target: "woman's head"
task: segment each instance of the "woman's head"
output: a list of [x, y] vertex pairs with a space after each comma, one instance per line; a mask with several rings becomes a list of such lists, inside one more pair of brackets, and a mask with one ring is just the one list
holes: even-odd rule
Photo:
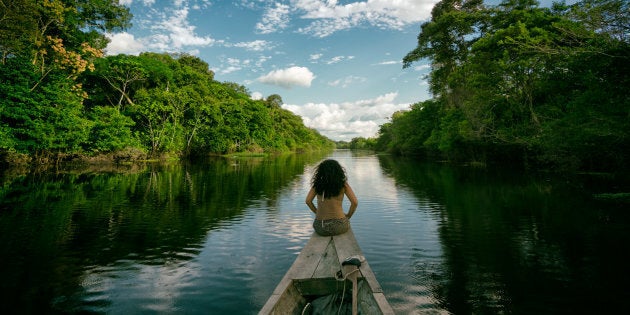
[[318, 195], [321, 195], [327, 198], [339, 195], [339, 194], [344, 186], [347, 179], [344, 168], [335, 160], [329, 159], [323, 161], [318, 165], [312, 178], [312, 185]]

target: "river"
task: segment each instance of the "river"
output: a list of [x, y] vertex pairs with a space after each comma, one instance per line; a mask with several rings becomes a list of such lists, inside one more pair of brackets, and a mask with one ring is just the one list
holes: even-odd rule
[[593, 198], [593, 194], [620, 188], [606, 175], [564, 176], [525, 173], [506, 169], [460, 167], [423, 162], [370, 153], [338, 150], [327, 156], [302, 154], [268, 158], [219, 158], [193, 163], [149, 164], [90, 170], [78, 169], [3, 176], [0, 180], [0, 314], [100, 313], [117, 314], [255, 314], [264, 303], [312, 233], [312, 215], [303, 202], [314, 166], [325, 157], [337, 159], [346, 169], [350, 183], [359, 199], [359, 207], [350, 224], [363, 251], [396, 314], [578, 314], [625, 313], [630, 307], [630, 277], [627, 255], [630, 249], [630, 210], [624, 204]]

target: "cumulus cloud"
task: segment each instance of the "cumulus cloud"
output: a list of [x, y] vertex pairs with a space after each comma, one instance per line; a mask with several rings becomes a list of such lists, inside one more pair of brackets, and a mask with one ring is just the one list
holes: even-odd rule
[[254, 100], [262, 100], [264, 97], [262, 93], [258, 92], [255, 92], [251, 93], [251, 99]]
[[295, 66], [286, 69], [274, 70], [265, 75], [258, 78], [258, 81], [265, 84], [276, 85], [286, 88], [290, 88], [294, 86], [299, 86], [310, 87], [312, 81], [315, 77], [313, 73], [306, 67], [301, 67]]
[[161, 48], [168, 47], [172, 47], [171, 49], [178, 50], [185, 46], [209, 46], [215, 43], [215, 40], [208, 36], [200, 36], [195, 33], [196, 26], [191, 25], [188, 21], [188, 8], [185, 7], [177, 10], [174, 10], [170, 16], [153, 26], [153, 29], [165, 35], [160, 37], [154, 44]]
[[120, 54], [137, 55], [141, 52], [145, 50], [144, 44], [139, 41], [135, 39], [134, 35], [124, 32], [123, 33], [111, 34], [105, 34], [110, 41], [105, 49], [106, 55], [116, 55]]
[[309, 127], [314, 128], [324, 135], [332, 139], [348, 141], [356, 137], [374, 137], [383, 123], [387, 122], [388, 118], [396, 111], [408, 109], [410, 104], [406, 103], [396, 103], [395, 100], [399, 93], [392, 92], [372, 99], [358, 100], [353, 102], [333, 103], [309, 103], [302, 105], [283, 104], [283, 108], [287, 109], [303, 117], [304, 124]]
[[[126, 53], [127, 54], [137, 54], [142, 51], [163, 51], [167, 52], [180, 51], [184, 51], [193, 52], [198, 51], [193, 47], [208, 47], [222, 42], [214, 39], [209, 36], [201, 36], [196, 33], [196, 26], [191, 25], [188, 19], [189, 10], [182, 1], [175, 10], [166, 10], [160, 15], [154, 17], [158, 20], [152, 22], [150, 28], [152, 33], [143, 38], [136, 39], [133, 35], [126, 33], [111, 34], [107, 36], [111, 41], [106, 48], [108, 54]], [[144, 5], [151, 5], [153, 1], [144, 1]], [[130, 5], [132, 1], [127, 1]], [[253, 45], [260, 44], [255, 42]]]

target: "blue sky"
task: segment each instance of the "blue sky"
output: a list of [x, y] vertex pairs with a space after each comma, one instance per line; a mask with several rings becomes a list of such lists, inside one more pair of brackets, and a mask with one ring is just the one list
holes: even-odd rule
[[122, 33], [107, 34], [111, 41], [106, 50], [110, 56], [121, 53], [136, 55], [143, 51], [162, 52], [185, 52], [199, 57], [210, 65], [216, 80], [233, 82], [246, 86], [254, 98], [265, 98], [272, 94], [279, 94], [284, 102], [283, 107], [303, 117], [304, 123], [333, 140], [350, 140], [355, 137], [373, 137], [394, 112], [410, 108], [410, 104], [430, 98], [425, 77], [430, 70], [426, 62], [417, 62], [409, 69], [402, 69], [402, 58], [415, 47], [421, 23], [430, 18], [431, 9], [438, 0], [376, 0], [348, 1], [292, 0], [288, 1], [244, 0], [229, 1], [205, 0], [120, 0], [121, 4], [129, 6], [133, 15], [133, 27]]

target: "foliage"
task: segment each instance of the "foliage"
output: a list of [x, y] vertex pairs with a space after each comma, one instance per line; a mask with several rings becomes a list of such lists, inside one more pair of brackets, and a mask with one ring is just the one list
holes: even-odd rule
[[373, 138], [355, 137], [350, 142], [344, 141], [336, 141], [334, 146], [338, 149], [364, 150], [375, 150], [377, 138]]
[[90, 131], [89, 138], [87, 145], [88, 149], [95, 152], [109, 152], [122, 150], [128, 147], [136, 147], [140, 146], [138, 142], [133, 136], [131, 129], [135, 124], [131, 118], [120, 113], [116, 108], [110, 107], [105, 107], [97, 106], [90, 112], [93, 125]]
[[271, 152], [293, 150], [310, 150], [333, 147], [333, 142], [303, 125], [301, 118], [281, 108], [282, 100], [279, 95], [272, 95], [266, 100], [252, 100], [247, 89], [236, 83], [215, 81], [208, 64], [197, 57], [184, 54], [143, 53], [138, 56], [123, 55], [103, 57], [102, 51], [108, 40], [102, 33], [123, 30], [130, 25], [131, 15], [126, 7], [113, 0], [91, 1], [52, 1], [18, 0], [0, 4], [4, 7], [0, 14], [0, 62], [0, 151], [45, 157], [56, 155], [143, 151], [155, 156], [164, 154], [195, 155], [248, 151], [255, 152]]
[[35, 74], [29, 70], [33, 69], [32, 65], [17, 58], [11, 58], [0, 71], [4, 84], [0, 85], [0, 95], [5, 96], [0, 99], [0, 118], [3, 132], [8, 136], [0, 142], [4, 149], [14, 149], [18, 152], [27, 152], [38, 155], [48, 152], [59, 152], [74, 153], [78, 151], [86, 139], [91, 122], [83, 117], [82, 98], [73, 88], [74, 81], [56, 74], [49, 76], [49, 80], [44, 81], [39, 85], [37, 93], [30, 92], [29, 81]]
[[404, 67], [409, 67], [413, 62], [426, 58], [431, 60], [430, 89], [435, 99], [413, 105], [412, 109], [392, 115], [392, 121], [381, 126], [376, 148], [404, 154], [439, 154], [451, 160], [472, 160], [487, 162], [505, 159], [556, 167], [593, 169], [627, 167], [630, 148], [630, 100], [627, 92], [630, 55], [628, 3], [620, 0], [585, 0], [572, 5], [555, 4], [550, 8], [541, 8], [535, 0], [506, 0], [495, 6], [484, 6], [481, 1], [443, 0], [434, 7], [431, 20], [422, 25], [417, 47], [403, 58]]

